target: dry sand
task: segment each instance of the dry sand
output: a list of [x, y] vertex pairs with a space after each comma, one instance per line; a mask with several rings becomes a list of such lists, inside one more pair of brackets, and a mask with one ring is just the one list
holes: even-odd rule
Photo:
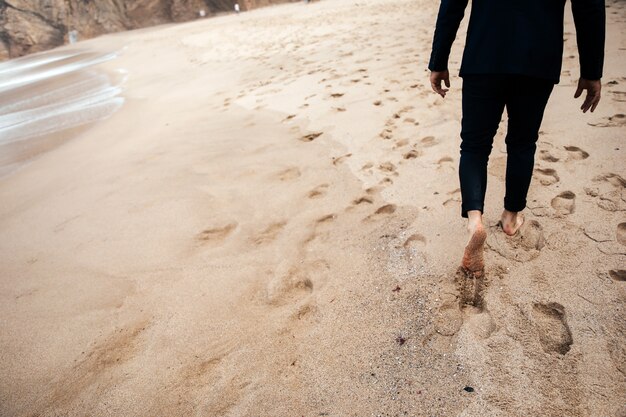
[[[81, 43], [81, 48], [108, 50], [127, 46], [121, 57], [102, 66], [107, 70], [127, 69], [124, 108], [0, 180], [0, 415], [5, 416], [599, 416], [626, 416], [625, 284], [626, 229], [625, 100], [625, 3], [609, 2], [607, 53], [603, 100], [595, 113], [583, 115], [573, 97], [578, 71], [573, 23], [567, 11], [563, 76], [550, 101], [541, 134], [525, 229], [515, 238], [506, 237], [494, 226], [502, 209], [505, 123], [501, 124], [491, 159], [486, 215], [489, 226], [486, 278], [478, 283], [454, 282], [466, 239], [457, 180], [461, 82], [456, 76], [445, 101], [429, 91], [426, 66], [438, 2], [418, 0], [337, 0], [308, 4], [293, 4], [191, 23], [113, 35]], [[451, 73], [458, 74], [465, 22], [451, 56]]]

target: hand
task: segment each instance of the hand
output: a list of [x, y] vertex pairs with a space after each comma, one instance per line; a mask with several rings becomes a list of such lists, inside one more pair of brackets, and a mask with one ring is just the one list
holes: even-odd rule
[[447, 88], [451, 87], [450, 86], [449, 73], [448, 69], [443, 71], [432, 71], [430, 76], [430, 80], [431, 86], [433, 90], [444, 98], [446, 94], [449, 90], [447, 89], [443, 89], [441, 84], [443, 80]]
[[588, 80], [580, 77], [577, 89], [574, 98], [580, 97], [584, 89], [588, 91], [585, 99], [581, 107], [581, 109], [585, 114], [590, 108], [593, 113], [600, 100], [601, 96], [601, 80]]

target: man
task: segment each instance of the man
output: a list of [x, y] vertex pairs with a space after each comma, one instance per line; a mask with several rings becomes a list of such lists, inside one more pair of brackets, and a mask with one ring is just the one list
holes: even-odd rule
[[[487, 181], [487, 165], [494, 138], [505, 106], [508, 114], [506, 188], [501, 225], [504, 233], [511, 236], [517, 233], [524, 220], [520, 212], [525, 208], [527, 194], [533, 171], [536, 143], [545, 107], [554, 85], [559, 82], [563, 48], [563, 24], [565, 0], [473, 0], [460, 74], [463, 79], [462, 98], [461, 156], [459, 173], [462, 198], [462, 216], [468, 218], [469, 241], [465, 250], [462, 265], [466, 272], [480, 277], [484, 269], [483, 250], [486, 234], [482, 219]], [[580, 65], [580, 77], [574, 97], [578, 98], [586, 90], [586, 97], [581, 107], [583, 112], [594, 111], [600, 99], [604, 52], [605, 28], [605, 11], [604, 0], [571, 0], [576, 31]], [[441, 0], [429, 66], [432, 89], [444, 98], [450, 85], [447, 62], [452, 44], [469, 0]]]

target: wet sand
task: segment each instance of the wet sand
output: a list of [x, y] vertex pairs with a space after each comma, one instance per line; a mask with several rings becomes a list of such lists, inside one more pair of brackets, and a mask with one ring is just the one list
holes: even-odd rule
[[[563, 76], [549, 103], [538, 145], [536, 168], [523, 230], [511, 239], [497, 229], [504, 190], [504, 121], [496, 137], [488, 174], [486, 271], [483, 279], [468, 282], [456, 273], [467, 238], [461, 217], [457, 174], [461, 80], [455, 76], [445, 101], [429, 91], [426, 67], [437, 6], [434, 1], [383, 0], [333, 1], [278, 6], [186, 24], [106, 36], [79, 45], [96, 53], [128, 46], [122, 55], [97, 67], [110, 74], [121, 68], [129, 73], [123, 87], [124, 107], [0, 180], [0, 415], [267, 416], [623, 416], [626, 396], [625, 303], [626, 212], [624, 147], [626, 75], [624, 61], [626, 9], [622, 3], [609, 3], [604, 97], [596, 113], [583, 115], [573, 97], [578, 71], [573, 23], [567, 12]], [[451, 56], [451, 73], [458, 74], [465, 22]]]

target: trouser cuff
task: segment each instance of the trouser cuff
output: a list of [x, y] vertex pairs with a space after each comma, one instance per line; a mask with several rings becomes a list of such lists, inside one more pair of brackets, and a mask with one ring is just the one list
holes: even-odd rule
[[505, 210], [512, 212], [519, 212], [523, 211], [526, 207], [526, 200], [524, 200], [520, 202], [512, 202], [505, 199], [504, 202], [504, 206]]
[[477, 210], [479, 210], [482, 215], [484, 207], [482, 204], [476, 203], [472, 204], [462, 205], [462, 211], [461, 216], [464, 218], [468, 218], [468, 211]]

